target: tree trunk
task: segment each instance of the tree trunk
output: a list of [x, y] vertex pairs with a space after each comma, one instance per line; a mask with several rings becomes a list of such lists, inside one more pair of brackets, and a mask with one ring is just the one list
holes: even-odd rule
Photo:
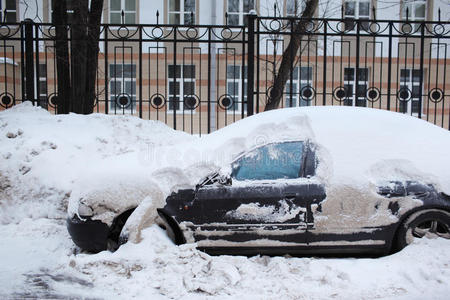
[[57, 114], [66, 114], [70, 112], [70, 105], [71, 101], [70, 96], [70, 67], [69, 63], [68, 40], [67, 15], [66, 1], [54, 1], [53, 12], [53, 23], [55, 24], [56, 38], [56, 44], [55, 42], [56, 50], [57, 76]]
[[87, 114], [92, 113], [94, 108], [96, 95], [95, 90], [95, 86], [98, 63], [100, 28], [101, 16], [103, 9], [103, 0], [91, 0], [91, 5], [90, 9], [88, 26], [87, 39], [87, 63], [86, 86], [86, 93], [84, 109], [83, 113]]
[[272, 88], [264, 110], [266, 111], [278, 108], [283, 96], [283, 91], [287, 81], [297, 53], [309, 19], [312, 18], [317, 8], [318, 0], [307, 0], [305, 8], [301, 16], [301, 20], [293, 24], [293, 32], [290, 37], [290, 41], [287, 47], [283, 52], [282, 59], [278, 72], [275, 76]]
[[[53, 8], [53, 19], [56, 29], [56, 50], [58, 89], [58, 113], [64, 113], [73, 112], [83, 114], [88, 114], [93, 112], [95, 101], [95, 86], [98, 63], [100, 28], [101, 17], [103, 10], [103, 0], [91, 0], [91, 5], [89, 11], [89, 0], [73, 0], [74, 18], [73, 23], [68, 26], [67, 19], [67, 10], [66, 1], [55, 0]], [[71, 36], [70, 52], [71, 54], [69, 59], [68, 33], [70, 29]]]
[[86, 81], [87, 59], [87, 46], [86, 36], [87, 32], [88, 4], [88, 0], [73, 0], [74, 8], [74, 19], [71, 28], [71, 56], [72, 82], [71, 97], [72, 101], [71, 106], [71, 111], [81, 114], [83, 114], [86, 100]]

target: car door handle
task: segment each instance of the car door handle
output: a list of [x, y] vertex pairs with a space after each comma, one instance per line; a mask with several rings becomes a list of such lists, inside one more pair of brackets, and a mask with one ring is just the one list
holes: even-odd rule
[[292, 200], [296, 198], [297, 195], [294, 193], [288, 193], [290, 194], [285, 194], [285, 198], [288, 199]]

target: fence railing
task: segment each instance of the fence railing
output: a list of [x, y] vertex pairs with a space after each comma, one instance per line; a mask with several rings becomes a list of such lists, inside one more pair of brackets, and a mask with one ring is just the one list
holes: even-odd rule
[[[110, 114], [127, 114], [164, 122], [174, 128], [193, 133], [207, 133], [264, 109], [266, 102], [272, 97], [282, 94], [281, 107], [320, 105], [337, 105], [360, 106], [392, 110], [422, 118], [444, 128], [450, 128], [450, 111], [448, 54], [450, 22], [427, 22], [337, 19], [303, 19], [274, 17], [261, 17], [250, 15], [245, 26], [212, 25], [169, 25], [163, 24], [141, 25], [101, 24], [99, 62], [97, 72], [95, 111]], [[55, 113], [58, 103], [55, 40], [55, 29], [52, 24], [23, 22], [16, 24], [0, 24], [0, 107], [5, 108], [29, 100]], [[279, 67], [289, 43], [300, 36], [300, 44], [290, 67], [286, 87], [273, 86], [274, 78], [279, 75]], [[303, 31], [299, 32], [294, 29], [297, 22], [304, 22]], [[72, 43], [69, 26], [68, 43]]]

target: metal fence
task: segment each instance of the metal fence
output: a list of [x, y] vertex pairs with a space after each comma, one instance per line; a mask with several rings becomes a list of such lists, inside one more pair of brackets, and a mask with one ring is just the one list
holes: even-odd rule
[[[269, 97], [282, 93], [281, 107], [320, 105], [337, 105], [360, 106], [392, 110], [422, 118], [444, 128], [450, 128], [450, 112], [449, 83], [445, 80], [450, 74], [447, 57], [450, 34], [450, 22], [428, 22], [336, 19], [302, 19], [275, 17], [261, 17], [249, 15], [245, 26], [211, 25], [174, 25], [158, 24], [146, 25], [101, 24], [99, 63], [97, 74], [95, 111], [110, 114], [128, 114], [147, 119], [159, 120], [174, 128], [197, 134], [208, 133], [247, 116], [262, 111]], [[4, 109], [24, 101], [29, 100], [55, 113], [58, 103], [55, 46], [55, 29], [51, 24], [22, 22], [17, 24], [0, 24], [0, 106]], [[274, 87], [273, 83], [287, 46], [294, 36], [300, 34], [301, 38], [299, 50], [294, 53], [295, 59], [289, 70], [289, 78], [285, 87]], [[305, 22], [303, 33], [293, 30], [295, 22]], [[72, 29], [68, 25], [70, 45]]]

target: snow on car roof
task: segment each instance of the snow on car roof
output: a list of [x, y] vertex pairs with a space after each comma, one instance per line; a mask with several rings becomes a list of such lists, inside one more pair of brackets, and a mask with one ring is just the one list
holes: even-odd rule
[[367, 181], [394, 180], [421, 180], [427, 183], [437, 184], [442, 190], [450, 191], [450, 157], [448, 153], [450, 146], [450, 132], [418, 118], [394, 112], [368, 108], [337, 106], [317, 106], [313, 107], [290, 108], [275, 110], [258, 114], [250, 118], [246, 118], [202, 138], [203, 142], [216, 146], [227, 147], [229, 151], [280, 140], [310, 140], [320, 146], [323, 151], [326, 167], [327, 177], [331, 177], [331, 183], [354, 184], [367, 184]]

